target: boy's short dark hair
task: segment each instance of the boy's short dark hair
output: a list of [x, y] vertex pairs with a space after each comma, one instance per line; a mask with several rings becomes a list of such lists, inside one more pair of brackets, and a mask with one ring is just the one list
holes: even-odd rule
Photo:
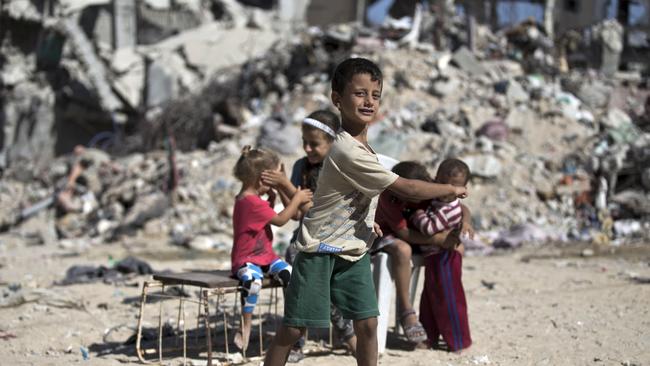
[[379, 81], [380, 85], [382, 85], [383, 79], [382, 73], [379, 67], [373, 62], [364, 58], [349, 58], [338, 64], [333, 74], [331, 82], [332, 90], [340, 94], [342, 94], [346, 86], [356, 74], [369, 74], [372, 81]]
[[404, 161], [395, 165], [392, 169], [393, 172], [399, 176], [406, 179], [415, 179], [429, 182], [433, 181], [425, 166], [418, 162], [414, 161]]
[[442, 178], [447, 178], [463, 174], [462, 175], [465, 177], [465, 184], [469, 180], [471, 173], [469, 168], [466, 163], [458, 159], [452, 158], [448, 158], [443, 161], [438, 168], [436, 178], [438, 180]]

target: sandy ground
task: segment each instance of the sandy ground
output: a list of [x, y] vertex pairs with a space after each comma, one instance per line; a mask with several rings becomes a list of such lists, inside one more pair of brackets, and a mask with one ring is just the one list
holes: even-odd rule
[[[524, 248], [487, 257], [467, 257], [464, 264], [464, 279], [474, 346], [461, 354], [429, 350], [410, 350], [402, 338], [393, 332], [388, 334], [388, 350], [379, 358], [382, 365], [650, 365], [650, 256], [650, 244], [627, 247], [594, 249], [594, 255], [582, 256], [584, 246], [577, 245]], [[131, 335], [136, 324], [141, 286], [146, 276], [132, 278], [118, 285], [100, 283], [54, 287], [53, 282], [63, 279], [67, 267], [75, 264], [109, 265], [109, 257], [117, 259], [133, 254], [148, 262], [157, 270], [224, 269], [228, 267], [228, 254], [190, 252], [164, 244], [155, 244], [144, 239], [129, 239], [128, 243], [92, 246], [84, 250], [44, 246], [28, 246], [7, 235], [0, 237], [0, 280], [3, 290], [20, 283], [21, 291], [33, 293], [33, 289], [47, 289], [40, 299], [17, 306], [0, 309], [0, 365], [51, 365], [88, 364], [97, 365], [138, 364], [133, 345], [120, 345]], [[301, 365], [355, 365], [355, 359], [341, 350], [307, 357]], [[165, 320], [176, 325], [176, 302], [164, 302]], [[194, 306], [188, 306], [186, 317], [188, 328], [196, 324]], [[155, 326], [158, 320], [152, 315], [146, 319], [146, 326]], [[148, 306], [148, 311], [155, 315], [159, 307], [158, 303]], [[175, 357], [166, 364], [182, 364], [182, 358]], [[88, 360], [83, 359], [81, 347], [89, 350]], [[217, 338], [218, 346], [223, 346], [223, 338]], [[115, 327], [113, 331], [105, 338], [106, 331]]]

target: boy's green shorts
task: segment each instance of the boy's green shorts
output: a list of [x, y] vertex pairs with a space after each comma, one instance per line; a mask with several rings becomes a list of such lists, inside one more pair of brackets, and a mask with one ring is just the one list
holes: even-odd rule
[[285, 297], [285, 307], [284, 324], [293, 327], [304, 327], [325, 328], [330, 326], [330, 299], [340, 311], [345, 319], [359, 320], [378, 316], [379, 314], [374, 284], [371, 273], [369, 255], [365, 254], [359, 261], [353, 262], [345, 260], [336, 255], [324, 253], [307, 253], [299, 252], [294, 260], [291, 278]]

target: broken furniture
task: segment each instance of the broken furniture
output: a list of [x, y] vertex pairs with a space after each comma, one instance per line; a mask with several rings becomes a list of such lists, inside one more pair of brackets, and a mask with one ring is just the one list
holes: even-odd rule
[[[225, 344], [226, 358], [231, 360], [228, 342], [228, 317], [225, 310], [220, 311], [220, 305], [225, 305], [227, 294], [234, 294], [236, 308], [239, 303], [238, 293], [241, 289], [238, 280], [232, 277], [229, 271], [211, 271], [207, 272], [193, 272], [162, 274], [153, 275], [153, 281], [145, 281], [142, 289], [136, 339], [136, 355], [142, 363], [152, 363], [153, 361], [145, 359], [145, 355], [158, 353], [158, 363], [163, 364], [163, 299], [174, 299], [179, 301], [177, 324], [177, 329], [179, 333], [182, 322], [182, 337], [183, 365], [187, 363], [187, 334], [185, 318], [185, 302], [193, 303], [198, 306], [197, 323], [197, 336], [194, 342], [198, 344], [198, 333], [201, 326], [201, 317], [204, 323], [207, 351], [207, 365], [212, 365], [213, 332], [217, 331], [217, 322], [211, 327], [210, 320], [210, 297], [216, 296], [215, 316], [217, 320], [222, 314]], [[143, 320], [145, 313], [145, 307], [148, 297], [160, 297], [158, 320], [158, 349], [142, 349]], [[261, 289], [272, 289], [270, 305], [275, 303], [275, 314], [277, 317], [277, 288], [281, 286], [278, 282], [265, 276]], [[261, 314], [262, 307], [260, 303], [256, 308], [258, 318], [258, 328], [260, 355], [263, 355], [263, 338]], [[199, 299], [184, 296], [184, 286], [193, 286], [199, 288]], [[177, 294], [165, 293], [165, 288], [174, 285], [181, 285], [181, 291]], [[149, 293], [149, 288], [161, 287], [160, 293]], [[246, 348], [243, 353], [246, 359]]]

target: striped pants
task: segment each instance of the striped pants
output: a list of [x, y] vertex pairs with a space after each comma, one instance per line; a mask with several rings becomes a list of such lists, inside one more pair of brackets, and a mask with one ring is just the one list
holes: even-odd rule
[[441, 334], [450, 351], [459, 351], [470, 346], [472, 342], [469, 327], [465, 295], [461, 279], [462, 273], [462, 255], [454, 250], [446, 250], [426, 258], [425, 277], [425, 282], [420, 305], [420, 320], [426, 331], [430, 344], [435, 347]]

